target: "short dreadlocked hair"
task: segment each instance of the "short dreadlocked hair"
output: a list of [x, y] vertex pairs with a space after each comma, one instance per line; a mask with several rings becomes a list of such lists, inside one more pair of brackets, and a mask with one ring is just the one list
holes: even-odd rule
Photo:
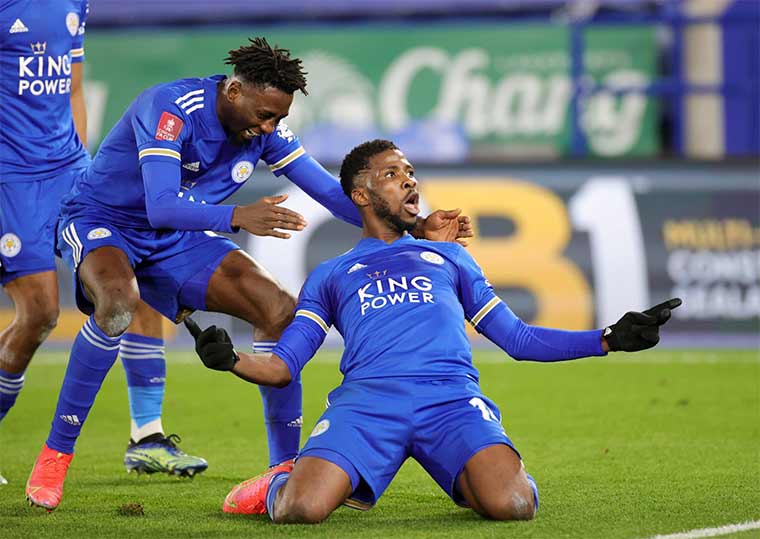
[[270, 46], [266, 39], [262, 37], [258, 37], [249, 39], [250, 45], [229, 51], [225, 64], [234, 66], [234, 74], [250, 84], [265, 86], [271, 86], [291, 95], [299, 89], [304, 95], [308, 95], [306, 88], [306, 79], [301, 60], [297, 58], [290, 58], [290, 50]]
[[351, 197], [351, 192], [355, 186], [354, 179], [361, 171], [366, 170], [369, 166], [369, 159], [374, 156], [387, 150], [398, 150], [397, 146], [390, 140], [376, 139], [371, 141], [365, 142], [355, 147], [347, 154], [342, 163], [339, 176], [342, 189], [346, 196]]

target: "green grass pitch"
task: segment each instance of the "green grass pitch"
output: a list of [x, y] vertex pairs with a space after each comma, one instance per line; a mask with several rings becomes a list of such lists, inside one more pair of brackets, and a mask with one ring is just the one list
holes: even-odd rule
[[[500, 405], [505, 425], [540, 487], [541, 508], [534, 522], [492, 523], [452, 504], [417, 464], [409, 460], [373, 511], [361, 512], [341, 508], [323, 524], [311, 527], [271, 525], [267, 517], [250, 518], [221, 514], [222, 498], [235, 483], [263, 470], [267, 462], [260, 398], [255, 387], [224, 373], [207, 371], [187, 353], [170, 353], [164, 423], [169, 432], [181, 433], [185, 450], [208, 458], [209, 471], [192, 481], [162, 476], [127, 475], [121, 463], [129, 432], [126, 387], [122, 367], [116, 364], [106, 380], [79, 443], [59, 509], [51, 514], [25, 505], [23, 486], [37, 453], [46, 436], [64, 369], [64, 352], [45, 352], [35, 358], [19, 401], [0, 428], [0, 470], [11, 483], [0, 488], [0, 538], [208, 537], [485, 538], [637, 538], [760, 519], [760, 359], [754, 351], [709, 351], [665, 350], [550, 365], [501, 361], [501, 354], [485, 351], [475, 353], [484, 392]], [[334, 354], [324, 353], [304, 370], [306, 438], [323, 409], [326, 393], [341, 381]], [[118, 508], [134, 502], [143, 505], [144, 516], [123, 516]], [[743, 538], [760, 536], [757, 531], [734, 535]]]

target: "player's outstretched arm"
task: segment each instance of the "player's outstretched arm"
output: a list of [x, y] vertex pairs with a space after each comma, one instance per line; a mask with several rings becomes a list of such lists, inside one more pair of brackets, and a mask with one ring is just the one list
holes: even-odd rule
[[504, 304], [500, 302], [478, 323], [477, 328], [488, 338], [517, 360], [545, 362], [563, 361], [585, 357], [605, 355], [609, 351], [639, 351], [654, 347], [659, 341], [659, 328], [669, 320], [671, 315], [670, 311], [681, 304], [681, 299], [674, 298], [642, 312], [630, 312], [623, 316], [619, 322], [603, 330], [579, 331], [569, 331], [528, 325], [521, 320]]
[[249, 354], [236, 352], [228, 334], [223, 328], [218, 328], [214, 325], [203, 330], [189, 317], [184, 320], [185, 325], [195, 340], [196, 344], [195, 348], [198, 355], [206, 367], [215, 370], [232, 372], [241, 378], [256, 384], [277, 387], [285, 387], [291, 380], [291, 373], [286, 363], [274, 354]]

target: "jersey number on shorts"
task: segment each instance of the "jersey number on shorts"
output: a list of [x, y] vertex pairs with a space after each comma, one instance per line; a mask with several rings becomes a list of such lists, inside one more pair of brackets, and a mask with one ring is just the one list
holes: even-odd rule
[[477, 397], [473, 397], [473, 398], [469, 400], [469, 404], [474, 407], [478, 409], [481, 413], [484, 420], [489, 421], [499, 422], [498, 418], [482, 399]]

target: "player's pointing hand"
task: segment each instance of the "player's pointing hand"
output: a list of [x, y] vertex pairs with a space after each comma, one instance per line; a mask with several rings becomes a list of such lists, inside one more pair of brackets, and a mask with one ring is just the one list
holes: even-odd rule
[[603, 338], [606, 342], [610, 351], [626, 351], [630, 352], [644, 350], [655, 346], [659, 341], [659, 328], [671, 318], [671, 311], [682, 304], [682, 300], [678, 298], [673, 298], [668, 300], [642, 312], [628, 312], [616, 323], [606, 328], [603, 333]]
[[238, 206], [234, 209], [231, 223], [233, 227], [241, 228], [252, 234], [262, 236], [272, 236], [284, 239], [289, 239], [291, 235], [280, 230], [291, 230], [298, 231], [303, 230], [307, 223], [303, 216], [296, 212], [279, 205], [288, 198], [286, 194], [268, 197], [264, 197], [252, 204], [244, 206]]
[[655, 317], [658, 321], [658, 325], [662, 325], [668, 321], [671, 315], [671, 311], [682, 304], [682, 300], [679, 298], [672, 298], [668, 300], [644, 311], [645, 314]]

